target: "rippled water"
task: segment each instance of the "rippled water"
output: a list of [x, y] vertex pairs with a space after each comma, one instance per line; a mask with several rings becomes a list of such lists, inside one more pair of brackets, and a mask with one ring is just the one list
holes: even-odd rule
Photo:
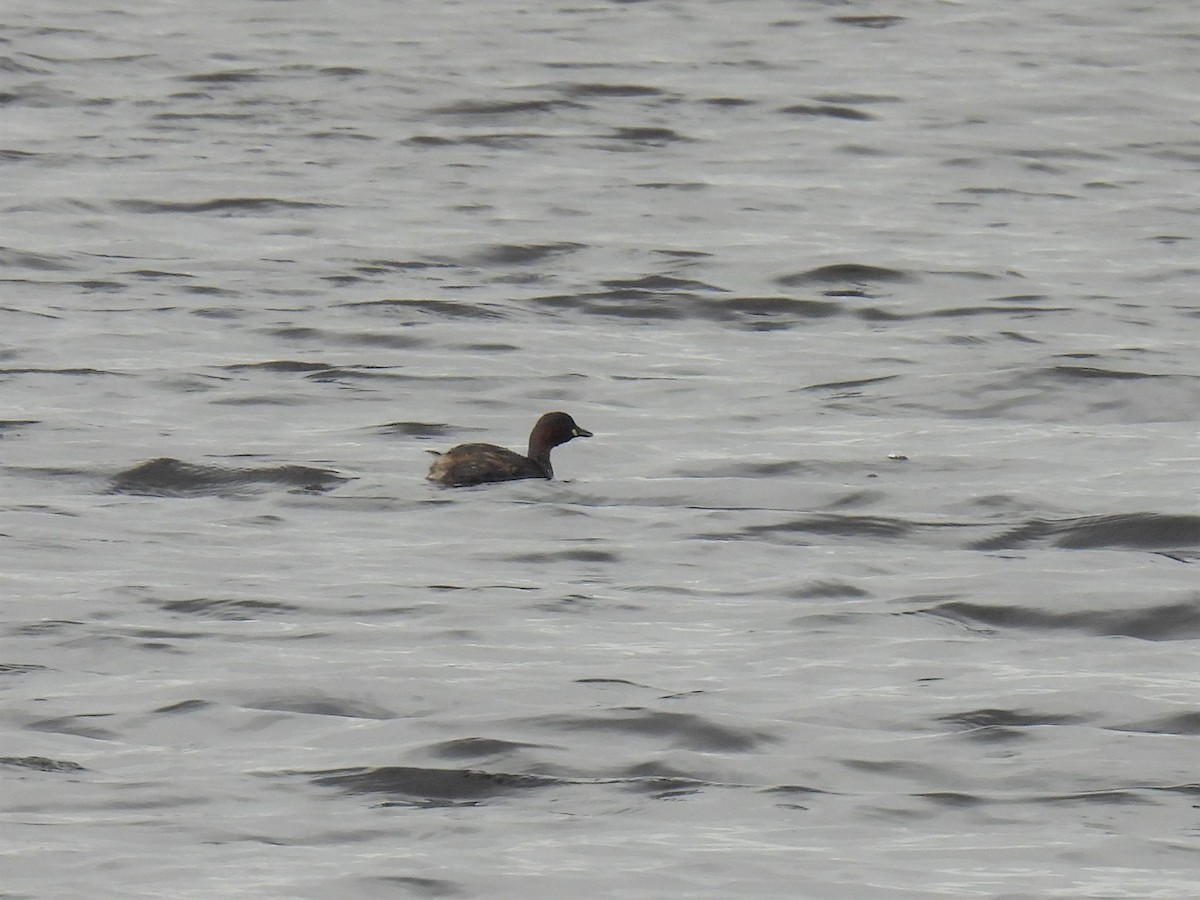
[[[1188, 4], [986, 5], [919, 1], [891, 9], [830, 2], [439, 3], [145, 2], [99, 11], [56, 0], [10, 15], [0, 30], [2, 200], [0, 394], [4, 897], [180, 897], [1194, 897], [1199, 844], [1200, 513], [1197, 509], [1198, 24]], [[445, 491], [423, 481], [430, 450], [479, 439], [521, 448], [537, 415], [564, 408], [597, 436], [555, 450], [556, 480]]]

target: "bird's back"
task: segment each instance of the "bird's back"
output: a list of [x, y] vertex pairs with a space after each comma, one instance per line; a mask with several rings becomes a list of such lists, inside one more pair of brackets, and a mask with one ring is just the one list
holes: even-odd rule
[[552, 476], [533, 460], [505, 448], [485, 443], [473, 443], [456, 446], [438, 457], [431, 466], [427, 479], [448, 486], [461, 486], [530, 478], [548, 478]]

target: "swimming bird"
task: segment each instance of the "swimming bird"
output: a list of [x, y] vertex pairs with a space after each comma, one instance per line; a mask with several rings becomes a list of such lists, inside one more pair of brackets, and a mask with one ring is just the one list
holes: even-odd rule
[[554, 475], [550, 459], [550, 450], [577, 437], [592, 437], [592, 433], [576, 424], [569, 414], [562, 412], [549, 412], [540, 417], [530, 433], [527, 456], [488, 443], [472, 443], [459, 445], [444, 453], [432, 452], [438, 457], [431, 466], [427, 479], [445, 486], [466, 486], [531, 478], [553, 479]]

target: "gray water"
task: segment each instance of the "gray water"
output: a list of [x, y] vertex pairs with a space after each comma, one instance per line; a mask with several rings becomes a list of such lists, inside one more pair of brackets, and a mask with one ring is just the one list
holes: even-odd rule
[[[3, 897], [1195, 898], [1200, 870], [1200, 513], [1197, 509], [1200, 29], [1193, 4], [697, 2], [139, 2], [108, 9], [48, 0], [8, 11], [0, 31], [0, 483]], [[445, 491], [423, 481], [431, 450], [478, 439], [520, 448], [538, 414], [566, 409], [596, 436], [555, 451], [557, 479]]]

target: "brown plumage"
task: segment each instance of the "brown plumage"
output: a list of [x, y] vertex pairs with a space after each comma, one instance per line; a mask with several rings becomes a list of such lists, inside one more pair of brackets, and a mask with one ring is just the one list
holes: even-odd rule
[[438, 458], [431, 466], [427, 479], [446, 486], [466, 486], [487, 483], [532, 478], [552, 479], [554, 475], [550, 460], [550, 450], [577, 437], [591, 437], [592, 433], [578, 426], [568, 414], [561, 412], [551, 412], [542, 416], [535, 425], [530, 435], [527, 456], [488, 443], [474, 443], [459, 445], [443, 454], [437, 453]]

